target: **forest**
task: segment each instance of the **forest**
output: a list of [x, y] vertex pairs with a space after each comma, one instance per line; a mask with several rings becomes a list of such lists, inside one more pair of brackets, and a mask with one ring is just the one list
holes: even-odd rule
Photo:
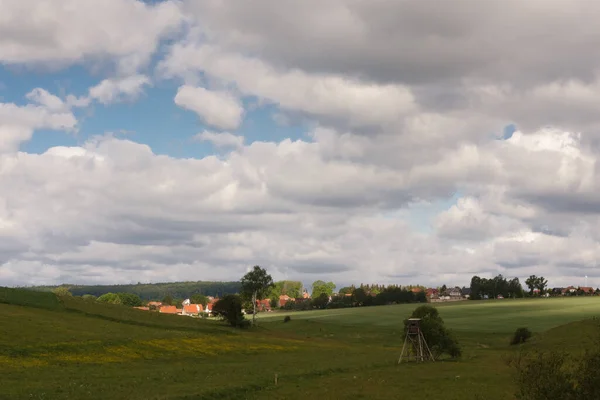
[[137, 295], [144, 301], [161, 299], [168, 295], [174, 298], [188, 298], [195, 294], [201, 294], [207, 296], [221, 297], [227, 294], [231, 294], [238, 293], [240, 289], [240, 282], [188, 281], [190, 282], [178, 282], [138, 284], [114, 285], [85, 285], [65, 284], [58, 286], [39, 286], [27, 287], [26, 289], [45, 291], [52, 291], [60, 287], [66, 287], [74, 296], [82, 296], [88, 294], [98, 297], [108, 293], [129, 293]]

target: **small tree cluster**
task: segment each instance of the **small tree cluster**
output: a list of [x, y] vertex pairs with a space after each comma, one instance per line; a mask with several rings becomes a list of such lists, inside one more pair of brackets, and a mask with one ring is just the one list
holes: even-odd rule
[[496, 298], [500, 295], [505, 298], [523, 297], [523, 288], [518, 278], [516, 277], [509, 280], [500, 274], [490, 279], [474, 276], [472, 277], [470, 285], [470, 300], [481, 300], [487, 298]]
[[72, 294], [67, 287], [61, 286], [63, 287], [59, 287], [53, 290], [54, 294], [60, 297], [71, 297], [72, 295]]
[[535, 276], [536, 275], [531, 275], [525, 282], [525, 283], [529, 289], [529, 294], [532, 295], [534, 294], [534, 290], [538, 290], [537, 291], [539, 295], [545, 294], [544, 293], [547, 287], [548, 282], [543, 276], [539, 277]]
[[142, 306], [142, 300], [137, 295], [130, 293], [107, 293], [99, 297], [95, 300], [101, 303], [116, 304], [132, 307]]
[[[420, 328], [427, 343], [436, 359], [443, 354], [447, 354], [452, 358], [459, 358], [462, 353], [460, 346], [451, 331], [446, 328], [443, 321], [436, 308], [428, 305], [424, 305], [415, 309], [409, 318], [420, 318]], [[408, 327], [408, 318], [404, 322], [404, 334], [406, 334]]]
[[227, 321], [231, 326], [236, 327], [244, 328], [249, 325], [249, 321], [247, 321], [242, 313], [242, 301], [239, 295], [226, 295], [214, 304], [212, 310], [214, 315]]

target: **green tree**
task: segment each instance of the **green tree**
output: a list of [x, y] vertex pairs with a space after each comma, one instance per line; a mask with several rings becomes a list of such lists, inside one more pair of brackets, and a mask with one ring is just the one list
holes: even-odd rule
[[279, 298], [277, 297], [271, 297], [270, 300], [270, 305], [272, 309], [276, 309], [279, 308]]
[[240, 296], [236, 295], [226, 295], [213, 305], [213, 314], [226, 320], [232, 327], [245, 327], [247, 323], [242, 312], [242, 302]]
[[338, 293], [341, 295], [349, 294], [353, 294], [352, 293], [354, 289], [351, 287], [344, 287], [340, 289]]
[[540, 295], [544, 293], [546, 289], [548, 281], [542, 276], [543, 277], [538, 277], [534, 275], [531, 275], [525, 282], [525, 283], [529, 289], [530, 295], [533, 295], [534, 288], [535, 289], [539, 290]]
[[281, 290], [279, 294], [286, 295], [292, 298], [298, 298], [302, 296], [302, 292], [303, 284], [299, 281], [294, 281], [286, 280], [282, 282]]
[[322, 309], [326, 308], [328, 303], [329, 303], [329, 297], [326, 293], [322, 293], [317, 297], [313, 297], [311, 303], [313, 307]]
[[118, 293], [117, 295], [120, 299], [120, 304], [127, 306], [134, 307], [140, 306], [142, 305], [142, 301], [139, 296], [136, 295], [131, 293]]
[[333, 282], [325, 282], [321, 280], [318, 280], [312, 283], [312, 297], [315, 298], [319, 296], [324, 292], [327, 296], [331, 296], [336, 286]]
[[68, 296], [68, 297], [72, 296], [72, 294], [67, 287], [62, 286], [53, 290], [54, 294], [60, 297], [64, 297]]
[[267, 274], [266, 270], [257, 265], [253, 267], [253, 269], [242, 277], [241, 282], [241, 292], [244, 297], [251, 299], [253, 308], [253, 312], [252, 325], [255, 325], [256, 309], [256, 304], [257, 300], [262, 300], [264, 297], [274, 285], [271, 275]]
[[97, 301], [101, 303], [114, 304], [121, 304], [121, 299], [118, 294], [114, 293], [107, 293], [103, 295], [99, 297], [98, 297]]
[[90, 301], [96, 301], [97, 299], [97, 297], [93, 295], [89, 294], [84, 294], [82, 297], [83, 300]]
[[363, 305], [366, 301], [368, 297], [368, 296], [364, 289], [362, 288], [357, 288], [353, 291], [352, 295], [354, 302], [358, 304], [359, 305]]
[[208, 297], [204, 295], [200, 294], [193, 294], [190, 298], [190, 302], [193, 304], [202, 304], [204, 308], [206, 306], [208, 302]]
[[168, 294], [164, 296], [161, 302], [162, 302], [163, 305], [173, 305], [173, 297], [169, 294]]
[[[453, 358], [459, 358], [461, 355], [461, 350], [459, 345], [452, 333], [444, 325], [444, 323], [436, 308], [428, 305], [423, 305], [416, 308], [409, 318], [420, 318], [420, 328], [427, 343], [436, 358], [445, 353], [449, 355]], [[404, 334], [405, 336], [408, 328], [408, 318], [404, 322]]]

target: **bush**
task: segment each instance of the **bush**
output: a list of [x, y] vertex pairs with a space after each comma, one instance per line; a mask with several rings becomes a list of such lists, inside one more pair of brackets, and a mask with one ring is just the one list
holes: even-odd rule
[[212, 310], [214, 315], [227, 321], [231, 326], [236, 327], [245, 328], [249, 326], [249, 321], [245, 319], [244, 315], [242, 313], [242, 299], [237, 295], [226, 295], [214, 304]]
[[527, 328], [525, 327], [521, 327], [516, 330], [510, 343], [512, 345], [516, 345], [521, 343], [525, 343], [532, 335], [531, 331]]
[[[600, 399], [600, 342], [597, 338], [595, 345], [587, 348], [584, 355], [577, 354], [572, 356], [556, 351], [543, 352], [535, 351], [529, 353], [521, 352], [508, 360], [508, 364], [514, 368], [517, 387], [516, 398], [526, 400], [543, 400], [552, 398], [561, 399], [586, 400], [591, 399]], [[600, 326], [596, 326], [597, 332], [600, 333]]]
[[101, 303], [116, 304], [122, 304], [122, 301], [118, 294], [112, 293], [107, 293], [103, 295], [102, 295], [97, 298], [97, 301]]
[[59, 297], [72, 296], [72, 294], [67, 287], [59, 287], [55, 289], [54, 288], [53, 293]]
[[[438, 310], [434, 307], [427, 305], [423, 305], [415, 309], [409, 318], [421, 318], [420, 327], [424, 337], [431, 351], [436, 359], [443, 354], [447, 354], [452, 358], [457, 358], [461, 357], [462, 353], [460, 346], [451, 331], [446, 328], [442, 319], [439, 315]], [[404, 334], [405, 336], [408, 328], [408, 319], [404, 321], [405, 328]]]
[[529, 400], [544, 400], [553, 398], [566, 399], [573, 399], [577, 398], [573, 383], [573, 376], [565, 367], [566, 356], [562, 353], [554, 352], [547, 353], [537, 352], [532, 357], [520, 355], [515, 359], [508, 362], [515, 367], [517, 373], [516, 380], [518, 390], [516, 394], [516, 399]]
[[286, 323], [290, 321], [291, 321], [291, 317], [289, 316], [285, 316], [284, 321], [284, 323]]

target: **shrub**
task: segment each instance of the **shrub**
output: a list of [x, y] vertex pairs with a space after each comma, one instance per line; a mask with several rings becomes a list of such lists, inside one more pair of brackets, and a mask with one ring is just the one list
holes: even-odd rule
[[122, 302], [121, 298], [118, 294], [112, 293], [107, 293], [97, 298], [97, 301], [101, 303], [116, 304], [122, 304]]
[[573, 376], [565, 367], [566, 355], [556, 352], [545, 353], [541, 352], [537, 352], [531, 357], [520, 354], [516, 359], [510, 360], [510, 364], [514, 366], [516, 370], [516, 381], [518, 389], [516, 396], [517, 399], [529, 400], [544, 400], [552, 398], [569, 399], [577, 398], [573, 383]]
[[89, 294], [84, 294], [82, 297], [83, 300], [88, 301], [96, 301], [96, 296]]
[[284, 323], [286, 323], [290, 321], [291, 321], [291, 317], [289, 316], [285, 316], [284, 321]]
[[[421, 318], [420, 327], [424, 337], [433, 354], [436, 359], [443, 354], [447, 354], [452, 358], [459, 358], [462, 353], [460, 346], [458, 342], [450, 330], [445, 327], [442, 319], [439, 315], [438, 310], [434, 307], [427, 305], [423, 305], [415, 309], [409, 318]], [[405, 336], [408, 328], [408, 319], [404, 321], [405, 325], [404, 334]]]
[[55, 289], [54, 288], [53, 293], [59, 297], [72, 296], [72, 294], [67, 287], [59, 287]]
[[532, 335], [531, 331], [527, 328], [525, 327], [521, 327], [516, 330], [511, 340], [510, 344], [512, 345], [516, 345], [521, 343], [525, 343]]
[[[514, 368], [517, 387], [516, 398], [526, 400], [543, 400], [552, 398], [577, 400], [600, 399], [600, 341], [597, 340], [594, 346], [587, 348], [583, 357], [578, 354], [570, 357], [564, 353], [556, 351], [543, 352], [537, 351], [526, 353], [522, 351], [508, 360], [508, 364]], [[598, 332], [600, 334], [600, 326], [597, 326]]]

